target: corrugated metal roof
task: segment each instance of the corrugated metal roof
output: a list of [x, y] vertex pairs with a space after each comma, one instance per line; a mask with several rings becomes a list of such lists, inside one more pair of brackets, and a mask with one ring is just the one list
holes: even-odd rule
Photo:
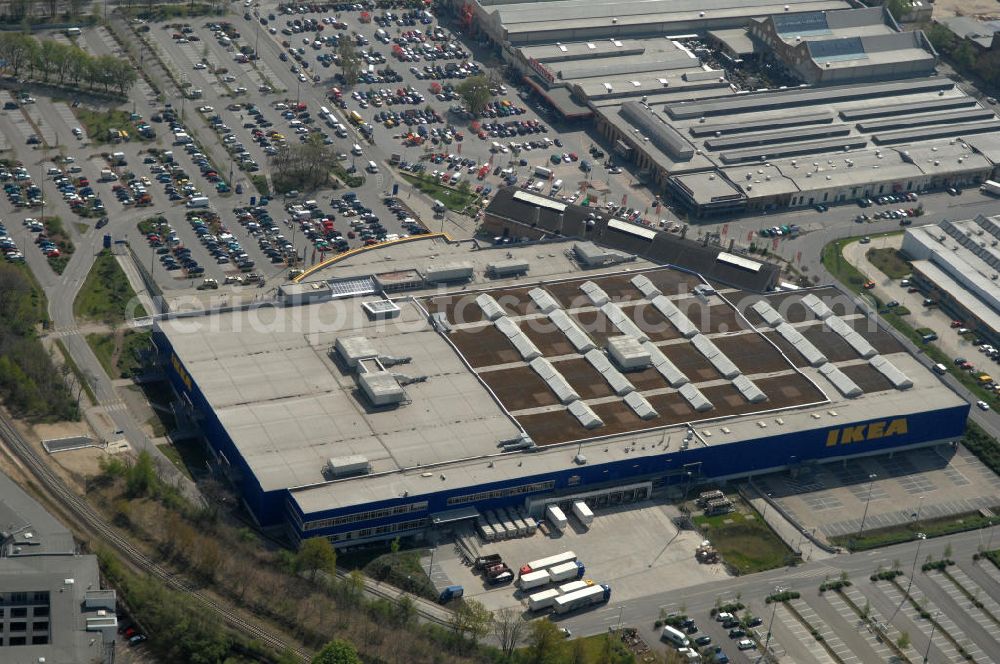
[[744, 375], [738, 375], [732, 380], [733, 384], [747, 401], [751, 403], [758, 403], [763, 401], [767, 398], [764, 392], [754, 383]]
[[704, 412], [713, 408], [712, 404], [692, 383], [686, 383], [679, 388], [680, 393], [697, 412]]
[[631, 280], [632, 285], [636, 287], [643, 295], [646, 299], [651, 299], [662, 294], [660, 290], [644, 275], [636, 275]]
[[585, 353], [595, 347], [594, 343], [562, 309], [556, 309], [549, 313], [549, 318], [564, 334], [570, 341], [578, 352]]
[[603, 352], [594, 348], [583, 355], [588, 361], [599, 373], [603, 373], [607, 369], [613, 368], [611, 362]]
[[750, 307], [761, 316], [770, 327], [778, 327], [784, 320], [780, 314], [765, 300], [759, 300]]
[[531, 361], [529, 364], [544, 381], [563, 404], [567, 404], [578, 399], [579, 395], [570, 385], [562, 375], [552, 365], [549, 361], [540, 357]]
[[587, 281], [580, 285], [580, 289], [591, 301], [594, 305], [600, 307], [609, 301], [609, 297], [603, 289], [595, 283], [591, 281]]
[[870, 364], [891, 382], [896, 389], [905, 390], [913, 387], [913, 381], [887, 359], [880, 355], [876, 355], [869, 360]]
[[625, 396], [624, 401], [640, 418], [646, 420], [654, 418], [658, 416], [657, 412], [651, 405], [647, 399], [637, 392], [631, 392]]
[[665, 110], [672, 119], [690, 119], [718, 115], [732, 115], [780, 108], [795, 107], [873, 98], [887, 98], [897, 94], [912, 94], [953, 89], [954, 81], [938, 77], [932, 78], [862, 84], [759, 92], [713, 101], [682, 102], [668, 105]]
[[512, 336], [509, 340], [525, 361], [530, 361], [541, 356], [542, 354], [532, 341], [523, 333]]
[[476, 302], [482, 310], [488, 320], [494, 321], [504, 315], [504, 311], [492, 296], [483, 292], [476, 298]]
[[1000, 131], [1000, 123], [993, 121], [966, 123], [962, 123], [951, 126], [939, 127], [931, 127], [920, 129], [910, 129], [895, 131], [881, 132], [872, 136], [873, 142], [879, 145], [906, 143], [929, 140], [939, 138], [943, 138], [995, 132]]
[[581, 425], [588, 429], [594, 429], [603, 426], [603, 422], [587, 404], [578, 400], [569, 404], [567, 410], [577, 418]]
[[648, 336], [629, 318], [625, 315], [616, 303], [608, 302], [601, 306], [601, 311], [607, 316], [614, 326], [625, 335], [632, 337], [641, 342], [648, 340]]
[[674, 326], [682, 336], [690, 338], [699, 333], [698, 329], [694, 325], [676, 306], [673, 302], [663, 295], [653, 298], [652, 303]]
[[941, 99], [935, 99], [919, 102], [898, 103], [848, 110], [839, 111], [840, 118], [846, 122], [850, 122], [872, 118], [900, 115], [907, 115], [935, 111], [939, 111], [976, 106], [976, 100], [970, 97], [963, 96]]
[[609, 367], [606, 371], [602, 372], [602, 375], [608, 383], [617, 396], [622, 396], [635, 391], [634, 385], [629, 381], [625, 375], [613, 367]]
[[674, 161], [687, 161], [693, 158], [695, 151], [693, 146], [675, 129], [666, 123], [650, 109], [636, 101], [629, 101], [622, 104], [619, 113], [623, 118], [639, 130]]
[[871, 344], [858, 333], [852, 330], [852, 332], [843, 336], [844, 339], [858, 354], [867, 359], [874, 356], [878, 353]]
[[505, 316], [501, 316], [494, 321], [494, 324], [499, 331], [507, 337], [510, 338], [520, 333], [521, 331], [519, 327], [509, 318]]
[[992, 111], [985, 109], [974, 109], [972, 110], [951, 111], [879, 120], [868, 122], [861, 122], [856, 125], [858, 131], [866, 133], [870, 132], [912, 128], [933, 125], [940, 125], [985, 120], [995, 120], [996, 116]]
[[834, 118], [830, 113], [824, 112], [758, 119], [734, 123], [699, 124], [688, 128], [691, 135], [696, 137], [720, 134], [733, 134], [758, 130], [831, 123]]
[[827, 362], [827, 358], [809, 341], [791, 325], [787, 323], [781, 323], [776, 327], [776, 331], [787, 341], [793, 345], [796, 349], [807, 361], [812, 367], [818, 367]]
[[528, 294], [541, 312], [548, 314], [554, 310], [559, 308], [558, 302], [546, 291], [540, 288], [533, 288]]
[[833, 311], [814, 294], [811, 293], [804, 296], [800, 301], [805, 306], [818, 318], [824, 320], [832, 315]]
[[831, 363], [827, 363], [819, 368], [819, 372], [827, 378], [842, 395], [848, 398], [854, 398], [864, 394], [860, 387], [849, 378], [835, 365]]
[[655, 369], [661, 374], [671, 387], [678, 387], [689, 382], [688, 377], [675, 366], [662, 352], [654, 343], [646, 341], [641, 346], [650, 354], [651, 362]]
[[848, 135], [851, 130], [849, 126], [839, 125], [804, 127], [796, 127], [789, 129], [766, 131], [719, 138], [709, 138], [704, 141], [705, 146], [711, 150], [721, 150], [764, 145]]

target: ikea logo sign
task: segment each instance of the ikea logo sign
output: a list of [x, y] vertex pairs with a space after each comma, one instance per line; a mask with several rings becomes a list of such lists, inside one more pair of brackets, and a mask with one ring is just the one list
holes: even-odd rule
[[183, 384], [184, 384], [188, 391], [191, 391], [192, 387], [192, 379], [180, 361], [176, 354], [172, 354], [171, 363]]
[[897, 419], [882, 421], [830, 430], [827, 435], [826, 447], [856, 443], [900, 435], [908, 434], [908, 423], [906, 418], [897, 418]]

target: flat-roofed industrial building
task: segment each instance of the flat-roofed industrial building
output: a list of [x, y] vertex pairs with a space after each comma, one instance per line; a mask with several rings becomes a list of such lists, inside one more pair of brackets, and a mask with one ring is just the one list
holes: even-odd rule
[[[969, 406], [853, 304], [833, 288], [762, 296], [733, 283], [709, 282], [691, 270], [655, 264], [645, 259], [599, 261], [600, 245], [577, 239], [486, 248], [431, 238], [358, 253], [307, 274], [304, 280], [352, 279], [355, 287], [344, 296], [313, 303], [260, 306], [157, 319], [153, 331], [172, 383], [205, 433], [209, 451], [234, 481], [250, 513], [263, 527], [285, 529], [292, 539], [325, 535], [340, 546], [421, 533], [437, 524], [474, 518], [482, 510], [504, 507], [538, 515], [549, 501], [585, 494], [597, 506], [640, 499], [672, 483], [741, 476], [795, 465], [951, 441], [960, 438]], [[415, 287], [394, 297], [398, 316], [373, 320], [361, 306], [378, 294], [374, 276], [390, 257], [394, 270], [425, 265], [430, 259], [467, 264], [473, 274], [465, 284]], [[722, 252], [714, 257], [754, 280], [765, 264]], [[489, 268], [500, 259], [527, 262], [527, 271], [498, 279]], [[372, 390], [362, 388], [367, 375], [378, 377]]]

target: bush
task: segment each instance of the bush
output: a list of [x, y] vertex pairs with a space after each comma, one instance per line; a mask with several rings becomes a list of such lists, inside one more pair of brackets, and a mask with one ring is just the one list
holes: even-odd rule
[[900, 570], [896, 569], [892, 569], [888, 570], [881, 570], [870, 576], [870, 580], [874, 583], [880, 580], [891, 581], [904, 573]]
[[800, 598], [800, 593], [796, 591], [782, 591], [784, 592], [774, 593], [765, 598], [765, 603], [769, 604], [773, 602], [787, 602], [791, 600]]
[[921, 566], [922, 571], [927, 572], [932, 570], [943, 571], [949, 566], [951, 566], [955, 564], [954, 560], [946, 559], [936, 561], [932, 561], [925, 563]]

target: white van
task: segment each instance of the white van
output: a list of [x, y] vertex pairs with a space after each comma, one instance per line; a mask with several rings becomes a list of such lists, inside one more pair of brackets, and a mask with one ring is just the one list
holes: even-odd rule
[[562, 188], [563, 182], [561, 179], [557, 179], [552, 185], [552, 189], [554, 192], [558, 191]]
[[209, 207], [210, 202], [208, 198], [203, 196], [198, 197], [194, 197], [187, 201], [186, 206], [189, 208], [205, 208]]
[[366, 168], [368, 172], [374, 174], [378, 173], [378, 168], [377, 164], [373, 161], [369, 161]]
[[671, 626], [667, 625], [663, 627], [661, 634], [661, 639], [672, 644], [677, 648], [688, 648], [690, 641], [685, 634]]
[[363, 155], [363, 151], [360, 145], [356, 144], [354, 144], [352, 148], [352, 154], [356, 156], [361, 156]]
[[490, 151], [493, 153], [497, 153], [501, 151], [501, 147], [499, 143], [496, 141], [492, 141]]

